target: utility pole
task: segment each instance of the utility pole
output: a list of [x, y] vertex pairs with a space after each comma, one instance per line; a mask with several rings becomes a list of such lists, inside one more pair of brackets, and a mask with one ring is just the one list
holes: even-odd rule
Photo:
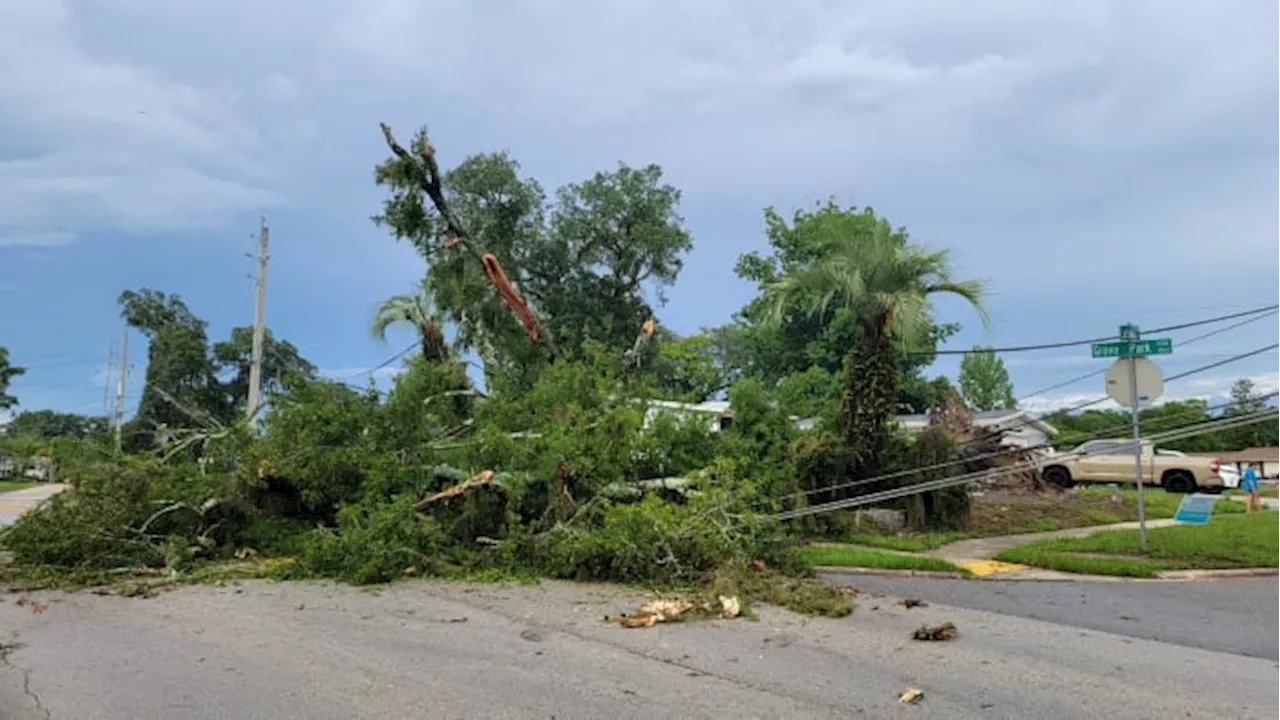
[[128, 373], [128, 360], [127, 351], [128, 331], [127, 327], [122, 337], [122, 346], [120, 360], [120, 373], [118, 382], [115, 409], [115, 443], [117, 452], [122, 450], [122, 431], [127, 377]]
[[110, 383], [111, 371], [114, 365], [114, 343], [109, 343], [107, 362], [104, 373], [104, 418], [110, 419], [114, 417], [114, 409], [111, 404]]
[[258, 410], [260, 398], [262, 362], [265, 328], [265, 302], [267, 275], [269, 231], [264, 218], [260, 221], [258, 267], [255, 306], [255, 317], [252, 341], [252, 355], [249, 378], [247, 414], [251, 424]]

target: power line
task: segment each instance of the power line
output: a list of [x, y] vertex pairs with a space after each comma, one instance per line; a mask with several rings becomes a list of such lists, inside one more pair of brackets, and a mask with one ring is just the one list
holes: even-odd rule
[[[1117, 334], [1105, 337], [1050, 343], [989, 348], [961, 350], [941, 350], [912, 352], [907, 354], [924, 356], [931, 355], [965, 355], [981, 352], [1006, 353], [1058, 349], [1109, 342], [1121, 339]], [[1270, 305], [1242, 312], [1147, 330], [1143, 333], [1167, 332], [1210, 324], [1280, 309], [1280, 305]]]
[[[919, 473], [942, 469], [986, 459], [1039, 450], [1050, 450], [1053, 444], [1048, 442], [1027, 447], [1012, 447], [978, 455], [954, 459], [933, 464], [860, 479], [834, 485], [791, 493], [774, 499], [779, 501], [794, 498], [799, 498], [822, 493], [862, 486], [867, 484], [905, 477]], [[1209, 406], [1200, 411], [1188, 411], [1149, 420], [1148, 424], [1162, 424], [1176, 418], [1188, 416], [1202, 412], [1207, 413], [1232, 407], [1235, 402], [1228, 402], [1213, 406]], [[1125, 422], [1086, 434], [1073, 439], [1082, 442], [1101, 438], [1114, 432], [1126, 429], [1131, 425]], [[1253, 401], [1263, 401], [1280, 396], [1280, 391], [1249, 398]], [[973, 445], [981, 440], [976, 440], [961, 445], [959, 449]]]
[[[896, 488], [812, 506], [797, 508], [775, 514], [775, 519], [784, 520], [892, 500], [917, 494], [968, 484], [984, 478], [1006, 473], [1034, 468], [1043, 462], [1037, 459], [1009, 466], [984, 470], [952, 477], [919, 483], [901, 488]], [[1277, 409], [1270, 410], [1201, 423], [1149, 437], [1145, 440], [1151, 444], [1181, 439], [1267, 420], [1277, 415]], [[1060, 454], [1057, 459], [1073, 458], [1082, 454], [1078, 451]]]
[[371, 375], [387, 367], [397, 360], [403, 357], [416, 348], [420, 347], [420, 343], [416, 341], [375, 367], [346, 375], [328, 378], [332, 380], [342, 381], [367, 375]]
[[[1179, 379], [1275, 349], [1280, 345], [1273, 345], [1231, 357], [1225, 360], [1198, 367], [1167, 379], [1169, 380]], [[823, 488], [819, 491], [828, 491], [853, 487], [921, 472], [919, 467], [910, 470], [854, 480], [845, 483]], [[1105, 402], [1110, 398], [1106, 395], [1057, 412], [1072, 412]], [[1031, 417], [1002, 429], [1003, 432], [1008, 432], [1043, 420], [1045, 416]], [[927, 469], [937, 469], [967, 462], [972, 462], [975, 458], [970, 457], [953, 460]], [[1037, 446], [1008, 451], [1015, 452], [1048, 448], [1052, 445], [1045, 443]], [[975, 439], [957, 447], [957, 452], [982, 441], [982, 439]], [[1260, 399], [1270, 398], [1278, 393], [1273, 393]], [[792, 496], [785, 496], [781, 499]]]
[[[1224, 333], [1254, 322], [1276, 315], [1280, 310], [1273, 310], [1263, 314], [1255, 316], [1222, 328], [1185, 340], [1177, 341], [1180, 348]], [[1092, 371], [1083, 375], [1041, 389], [1021, 397], [1019, 401], [1040, 395], [1060, 388], [1069, 386], [1077, 382], [1105, 374], [1106, 369]]]

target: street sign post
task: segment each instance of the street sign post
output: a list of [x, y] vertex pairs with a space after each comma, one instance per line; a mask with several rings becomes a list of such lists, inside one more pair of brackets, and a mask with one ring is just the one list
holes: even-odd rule
[[1168, 339], [1153, 339], [1155, 340], [1126, 341], [1092, 344], [1092, 358], [1113, 358], [1155, 355], [1166, 355], [1172, 353], [1172, 341]]
[[1137, 493], [1141, 552], [1146, 552], [1148, 547], [1147, 531], [1145, 519], [1144, 475], [1142, 464], [1142, 446], [1140, 432], [1140, 409], [1152, 404], [1163, 392], [1163, 375], [1158, 366], [1146, 358], [1147, 355], [1172, 354], [1172, 341], [1168, 339], [1141, 340], [1139, 327], [1127, 323], [1119, 328], [1120, 341], [1094, 344], [1091, 349], [1093, 358], [1119, 358], [1106, 374], [1106, 393], [1120, 404], [1127, 404], [1131, 409], [1134, 446], [1134, 462]]

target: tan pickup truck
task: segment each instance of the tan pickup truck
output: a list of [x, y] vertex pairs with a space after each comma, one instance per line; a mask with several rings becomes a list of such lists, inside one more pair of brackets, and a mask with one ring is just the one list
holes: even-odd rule
[[[1085, 442], [1073, 451], [1048, 455], [1041, 463], [1041, 474], [1045, 481], [1063, 487], [1070, 487], [1080, 483], [1133, 484], [1135, 480], [1135, 466], [1132, 440], [1100, 440]], [[1158, 449], [1145, 441], [1142, 445], [1142, 460], [1144, 484], [1161, 486], [1167, 491], [1181, 493], [1199, 492], [1218, 493], [1229, 484], [1220, 473], [1220, 464], [1216, 458], [1189, 456], [1177, 452]]]

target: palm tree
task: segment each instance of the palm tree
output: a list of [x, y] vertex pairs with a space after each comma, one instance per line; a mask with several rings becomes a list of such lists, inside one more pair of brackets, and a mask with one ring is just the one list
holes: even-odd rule
[[392, 324], [407, 323], [413, 326], [418, 333], [424, 358], [430, 362], [443, 362], [449, 355], [443, 332], [443, 322], [439, 314], [434, 311], [434, 301], [424, 286], [414, 295], [405, 294], [393, 296], [382, 303], [375, 313], [371, 327], [372, 334], [376, 339], [385, 341], [386, 331]]
[[826, 233], [825, 237], [814, 238], [817, 251], [811, 260], [791, 269], [765, 287], [766, 296], [771, 300], [769, 320], [778, 324], [787, 314], [826, 317], [841, 307], [851, 311], [860, 329], [860, 340], [849, 349], [841, 408], [841, 425], [854, 477], [875, 473], [883, 467], [888, 421], [895, 412], [899, 369], [896, 341], [907, 348], [920, 347], [932, 324], [929, 297], [936, 294], [952, 294], [966, 299], [978, 312], [985, 326], [988, 320], [981, 303], [983, 288], [980, 281], [954, 281], [951, 277], [948, 251], [931, 251], [909, 243], [904, 232], [893, 230], [889, 223], [867, 212], [861, 215], [868, 220], [856, 232]]

